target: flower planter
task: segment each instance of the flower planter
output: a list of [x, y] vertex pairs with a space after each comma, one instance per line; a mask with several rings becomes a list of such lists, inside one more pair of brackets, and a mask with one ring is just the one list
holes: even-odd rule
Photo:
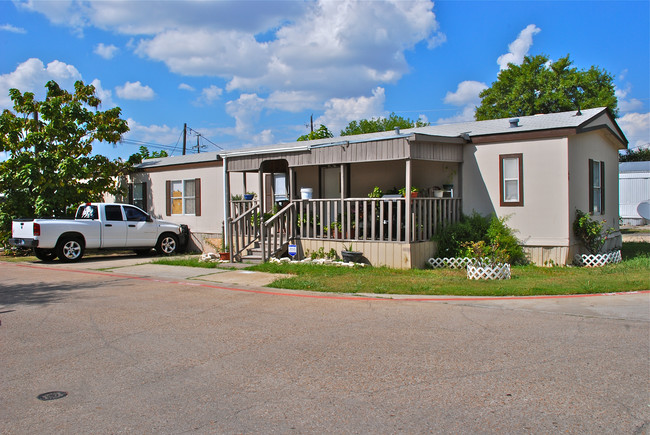
[[600, 267], [609, 264], [615, 264], [620, 263], [622, 259], [620, 250], [615, 250], [607, 253], [599, 254], [584, 254], [575, 256], [574, 261], [578, 266], [589, 267]]
[[244, 194], [244, 200], [249, 200], [249, 201], [254, 199], [254, 195], [252, 194]]
[[341, 253], [342, 259], [346, 262], [360, 263], [363, 255], [363, 252], [356, 251], [352, 251], [343, 250]]
[[497, 263], [499, 264], [491, 265], [469, 264], [467, 266], [467, 278], [476, 280], [483, 279], [481, 280], [508, 279], [512, 278], [511, 277], [510, 263]]
[[457, 269], [458, 268], [466, 268], [467, 265], [476, 261], [467, 257], [445, 257], [441, 258], [431, 258], [427, 261], [431, 267], [435, 269], [444, 267]]
[[219, 252], [220, 260], [224, 260], [225, 261], [230, 260], [230, 253], [228, 252]]

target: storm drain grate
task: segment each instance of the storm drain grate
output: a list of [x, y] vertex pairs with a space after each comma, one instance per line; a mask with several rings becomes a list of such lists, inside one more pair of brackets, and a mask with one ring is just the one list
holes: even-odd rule
[[52, 392], [48, 392], [38, 395], [40, 396], [37, 396], [38, 399], [43, 401], [47, 401], [59, 399], [67, 396], [68, 393], [63, 391], [50, 391]]

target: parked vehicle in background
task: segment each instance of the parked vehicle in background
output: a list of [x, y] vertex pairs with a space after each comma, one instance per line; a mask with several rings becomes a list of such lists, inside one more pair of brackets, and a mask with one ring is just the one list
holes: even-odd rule
[[12, 222], [12, 238], [8, 240], [11, 245], [19, 247], [33, 248], [36, 257], [44, 261], [50, 261], [58, 257], [61, 261], [72, 262], [80, 260], [87, 249], [132, 249], [141, 254], [146, 253], [155, 248], [159, 254], [170, 255], [179, 251], [187, 242], [187, 227], [156, 219], [137, 207], [127, 204], [87, 203], [79, 206], [74, 219], [17, 219]]

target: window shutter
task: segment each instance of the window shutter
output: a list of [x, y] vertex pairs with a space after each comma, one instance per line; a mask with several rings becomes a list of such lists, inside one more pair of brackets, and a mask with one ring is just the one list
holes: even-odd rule
[[588, 177], [588, 181], [589, 203], [589, 213], [593, 214], [594, 210], [593, 184], [594, 179], [593, 176], [593, 159], [589, 159], [588, 162], [589, 166]]
[[166, 184], [166, 216], [171, 216], [171, 188], [171, 181], [167, 179]]
[[201, 216], [201, 178], [197, 178], [193, 181], [195, 181], [195, 216]]
[[148, 197], [147, 182], [143, 182], [142, 185], [142, 207], [144, 211], [148, 211]]
[[600, 189], [601, 199], [601, 208], [600, 213], [603, 214], [605, 213], [605, 167], [604, 162], [600, 162], [600, 171], [601, 169], [600, 177], [601, 191]]
[[127, 203], [129, 204], [133, 204], [134, 192], [134, 185], [133, 183], [129, 183], [128, 186], [128, 190]]

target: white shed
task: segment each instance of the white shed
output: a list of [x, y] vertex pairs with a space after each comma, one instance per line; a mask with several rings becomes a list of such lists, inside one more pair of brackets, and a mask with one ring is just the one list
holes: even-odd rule
[[642, 162], [624, 162], [619, 164], [619, 213], [623, 225], [644, 225], [650, 223], [638, 214], [637, 209], [639, 203], [650, 199], [650, 161], [644, 161]]

